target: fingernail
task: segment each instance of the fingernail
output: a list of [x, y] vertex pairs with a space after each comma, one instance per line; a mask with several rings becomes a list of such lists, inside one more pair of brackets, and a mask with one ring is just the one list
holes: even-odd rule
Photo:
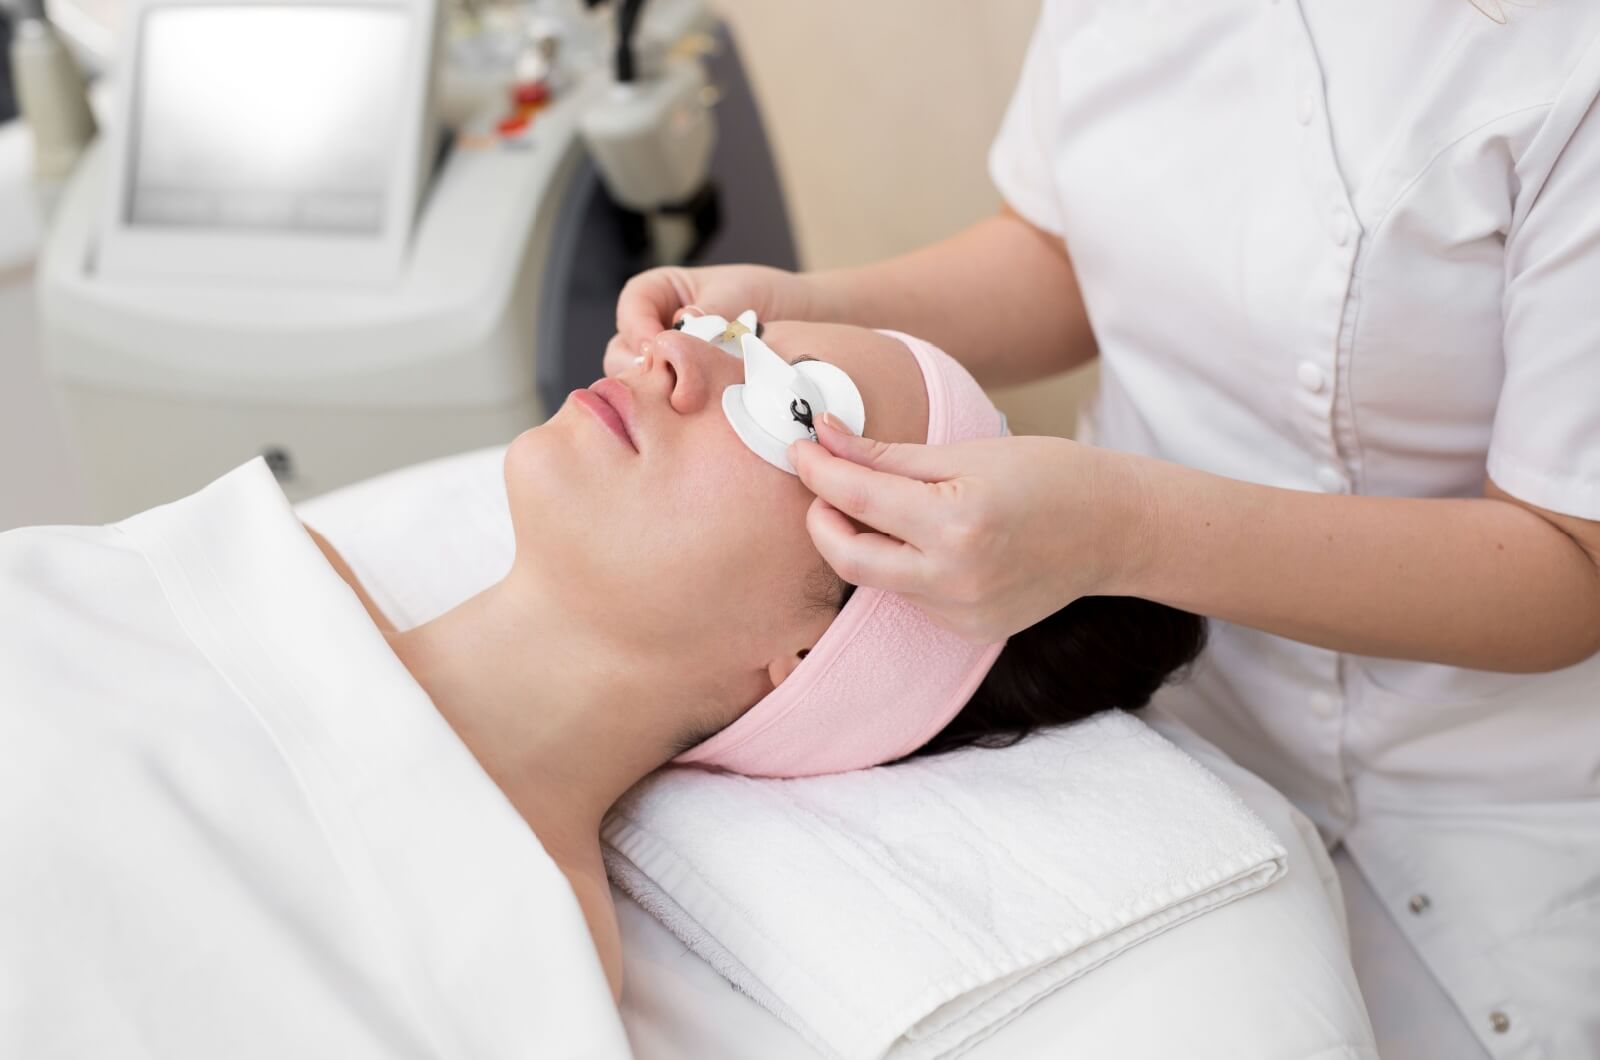
[[799, 443], [794, 441], [788, 448], [786, 454], [788, 460], [791, 466], [797, 466], [797, 457], [800, 450]]
[[635, 356], [632, 363], [636, 366], [643, 365], [646, 359], [643, 355]]
[[642, 361], [644, 355], [648, 355], [650, 352], [654, 341], [646, 339], [642, 342], [639, 348], [640, 352], [640, 360]]
[[837, 431], [848, 434], [852, 434], [848, 427], [836, 416], [830, 412], [826, 412], [821, 416], [822, 421]]

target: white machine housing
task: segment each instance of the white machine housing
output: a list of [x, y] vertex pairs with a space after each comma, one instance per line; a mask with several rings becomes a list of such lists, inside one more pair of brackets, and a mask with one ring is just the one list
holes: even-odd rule
[[[643, 219], [610, 199], [579, 135], [579, 117], [613, 85], [598, 27], [580, 0], [543, 0], [547, 8], [571, 7], [550, 100], [526, 130], [503, 138], [466, 135], [433, 161], [419, 188], [420, 200], [397, 277], [389, 284], [241, 281], [238, 277], [150, 276], [101, 268], [111, 161], [102, 144], [93, 145], [63, 190], [36, 271], [42, 357], [96, 517], [110, 521], [187, 494], [254, 455], [265, 455], [292, 501], [409, 464], [507, 441], [552, 413], [571, 389], [593, 381], [614, 326], [615, 298], [628, 277], [660, 259]], [[689, 57], [673, 41], [696, 49], [720, 98], [709, 179], [721, 195], [697, 263], [754, 261], [792, 270], [798, 262], [775, 164], [738, 51], [724, 22], [705, 19], [701, 0], [652, 0], [641, 25], [639, 70], [651, 79]], [[481, 130], [472, 115], [504, 116], [511, 74], [452, 51], [434, 99], [441, 122]], [[51, 0], [65, 12], [80, 0]], [[98, 10], [121, 0], [92, 0]]]
[[226, 281], [130, 282], [100, 275], [95, 258], [109, 161], [96, 144], [64, 193], [41, 257], [39, 281], [45, 363], [75, 439], [85, 481], [99, 518], [112, 519], [183, 495], [254, 454], [267, 454], [291, 499], [309, 496], [385, 469], [509, 439], [544, 418], [535, 379], [536, 313], [544, 266], [568, 186], [582, 157], [574, 121], [588, 87], [579, 86], [548, 108], [521, 149], [455, 150], [439, 171], [418, 217], [402, 272], [392, 287], [250, 285]]
[[697, 61], [681, 60], [667, 64], [659, 77], [623, 83], [612, 82], [583, 113], [580, 126], [584, 140], [614, 199], [632, 210], [647, 212], [688, 199], [704, 182], [715, 139], [715, 119], [705, 100], [707, 85], [704, 70]]
[[[129, 282], [159, 282], [168, 277], [260, 281], [274, 286], [392, 284], [401, 271], [438, 133], [433, 94], [440, 44], [438, 0], [131, 0], [120, 59], [116, 67], [115, 116], [105, 135], [109, 169], [97, 266], [104, 275]], [[135, 203], [154, 199], [205, 205], [241, 201], [246, 209], [213, 210], [199, 223], [185, 223], [180, 209], [165, 224], [136, 216]], [[338, 184], [366, 170], [364, 195], [316, 193], [281, 181], [304, 182], [325, 155], [333, 155]], [[319, 199], [325, 210], [349, 215], [351, 202], [371, 207], [323, 226], [292, 223]], [[233, 180], [272, 190], [228, 191], [214, 184], [217, 162], [228, 161]], [[153, 170], [190, 188], [145, 189]], [[262, 175], [286, 160], [290, 165], [275, 180]], [[229, 224], [229, 214], [255, 215]]]

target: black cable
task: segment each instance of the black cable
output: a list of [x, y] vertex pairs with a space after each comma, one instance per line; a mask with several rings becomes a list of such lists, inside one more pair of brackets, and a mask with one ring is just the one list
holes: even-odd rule
[[617, 50], [615, 60], [616, 79], [620, 83], [628, 83], [636, 80], [636, 59], [633, 40], [636, 30], [638, 20], [644, 4], [644, 0], [619, 0], [617, 19]]
[[10, 19], [8, 13], [0, 8], [0, 125], [17, 116], [17, 105], [13, 88], [9, 57], [11, 36]]

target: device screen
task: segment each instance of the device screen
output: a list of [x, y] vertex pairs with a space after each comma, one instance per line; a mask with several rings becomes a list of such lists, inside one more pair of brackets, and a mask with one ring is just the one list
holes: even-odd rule
[[135, 226], [241, 229], [376, 237], [380, 235], [396, 168], [410, 163], [402, 157], [404, 80], [409, 73], [406, 62], [411, 16], [394, 8], [321, 3], [302, 5], [171, 6], [150, 8], [142, 21], [125, 220]]

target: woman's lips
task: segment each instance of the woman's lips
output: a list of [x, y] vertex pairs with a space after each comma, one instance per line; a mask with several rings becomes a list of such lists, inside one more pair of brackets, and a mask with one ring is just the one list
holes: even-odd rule
[[634, 451], [638, 451], [632, 432], [632, 394], [626, 386], [613, 379], [602, 379], [587, 389], [574, 391], [571, 396], [574, 401], [587, 409]]

